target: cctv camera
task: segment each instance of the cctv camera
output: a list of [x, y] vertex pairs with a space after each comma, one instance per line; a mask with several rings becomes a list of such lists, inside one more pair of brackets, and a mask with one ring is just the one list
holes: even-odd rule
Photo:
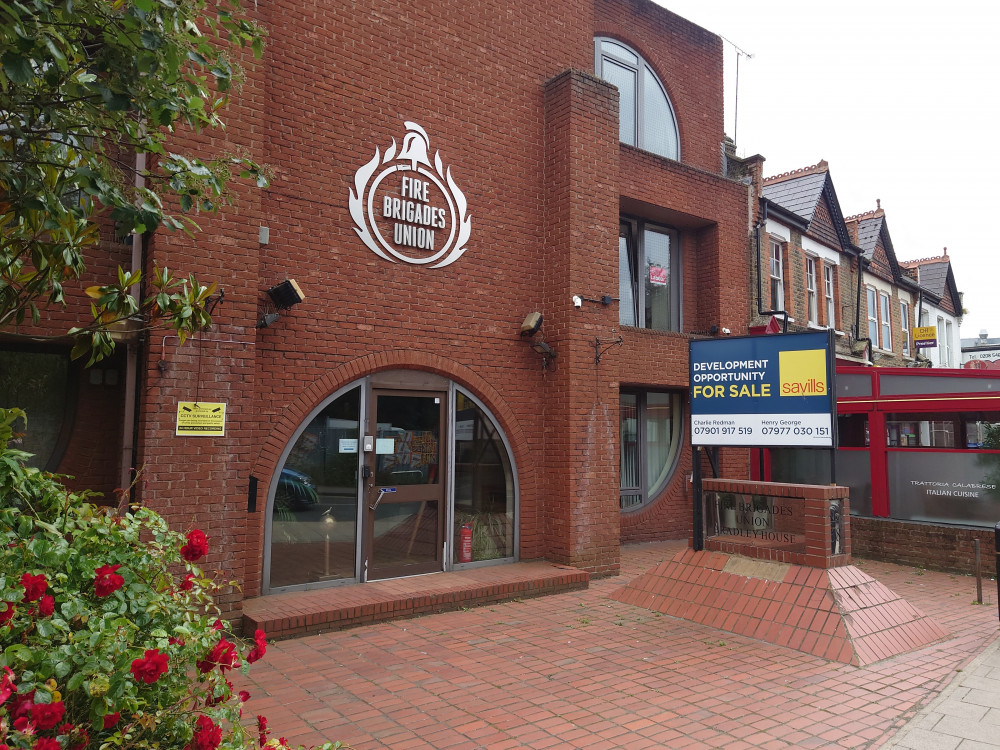
[[583, 303], [582, 297], [578, 295], [574, 295], [572, 298], [573, 305], [577, 308], [581, 308]]
[[725, 335], [729, 335], [731, 334], [731, 330], [727, 328], [723, 327], [722, 329], [722, 333]]

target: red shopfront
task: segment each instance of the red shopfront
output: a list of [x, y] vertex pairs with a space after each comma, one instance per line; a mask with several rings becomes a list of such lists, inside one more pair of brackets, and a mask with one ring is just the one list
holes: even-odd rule
[[934, 524], [991, 527], [1000, 519], [1000, 373], [964, 370], [844, 367], [837, 370], [839, 448], [832, 468], [830, 450], [773, 449], [769, 463], [771, 480], [827, 484], [835, 471], [836, 483], [851, 486], [851, 508], [854, 515]]

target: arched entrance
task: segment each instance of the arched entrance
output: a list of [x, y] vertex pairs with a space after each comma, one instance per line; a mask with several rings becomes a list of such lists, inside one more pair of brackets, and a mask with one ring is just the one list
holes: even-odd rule
[[264, 593], [368, 581], [480, 565], [515, 561], [517, 552], [517, 478], [510, 446], [489, 410], [471, 393], [446, 378], [412, 369], [377, 373], [340, 388], [310, 414], [286, 446], [270, 487], [265, 528]]

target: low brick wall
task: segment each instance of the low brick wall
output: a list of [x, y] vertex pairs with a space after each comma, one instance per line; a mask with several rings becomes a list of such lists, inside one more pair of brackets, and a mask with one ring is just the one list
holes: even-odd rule
[[974, 574], [974, 540], [979, 539], [983, 576], [996, 576], [996, 567], [994, 530], [990, 528], [939, 525], [927, 523], [852, 516], [850, 520], [852, 551], [856, 557], [892, 562], [937, 570], [967, 574]]

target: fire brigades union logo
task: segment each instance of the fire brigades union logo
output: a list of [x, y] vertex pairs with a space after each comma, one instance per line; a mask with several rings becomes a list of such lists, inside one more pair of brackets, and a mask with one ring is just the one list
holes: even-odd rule
[[368, 248], [384, 259], [439, 268], [453, 263], [464, 253], [471, 231], [471, 218], [466, 215], [467, 200], [453, 180], [450, 168], [444, 168], [439, 152], [435, 152], [433, 166], [428, 157], [429, 139], [424, 129], [414, 122], [405, 122], [406, 132], [398, 155], [395, 138], [382, 156], [377, 146], [374, 158], [358, 170], [355, 176], [355, 187], [350, 192], [349, 206], [357, 234]]

